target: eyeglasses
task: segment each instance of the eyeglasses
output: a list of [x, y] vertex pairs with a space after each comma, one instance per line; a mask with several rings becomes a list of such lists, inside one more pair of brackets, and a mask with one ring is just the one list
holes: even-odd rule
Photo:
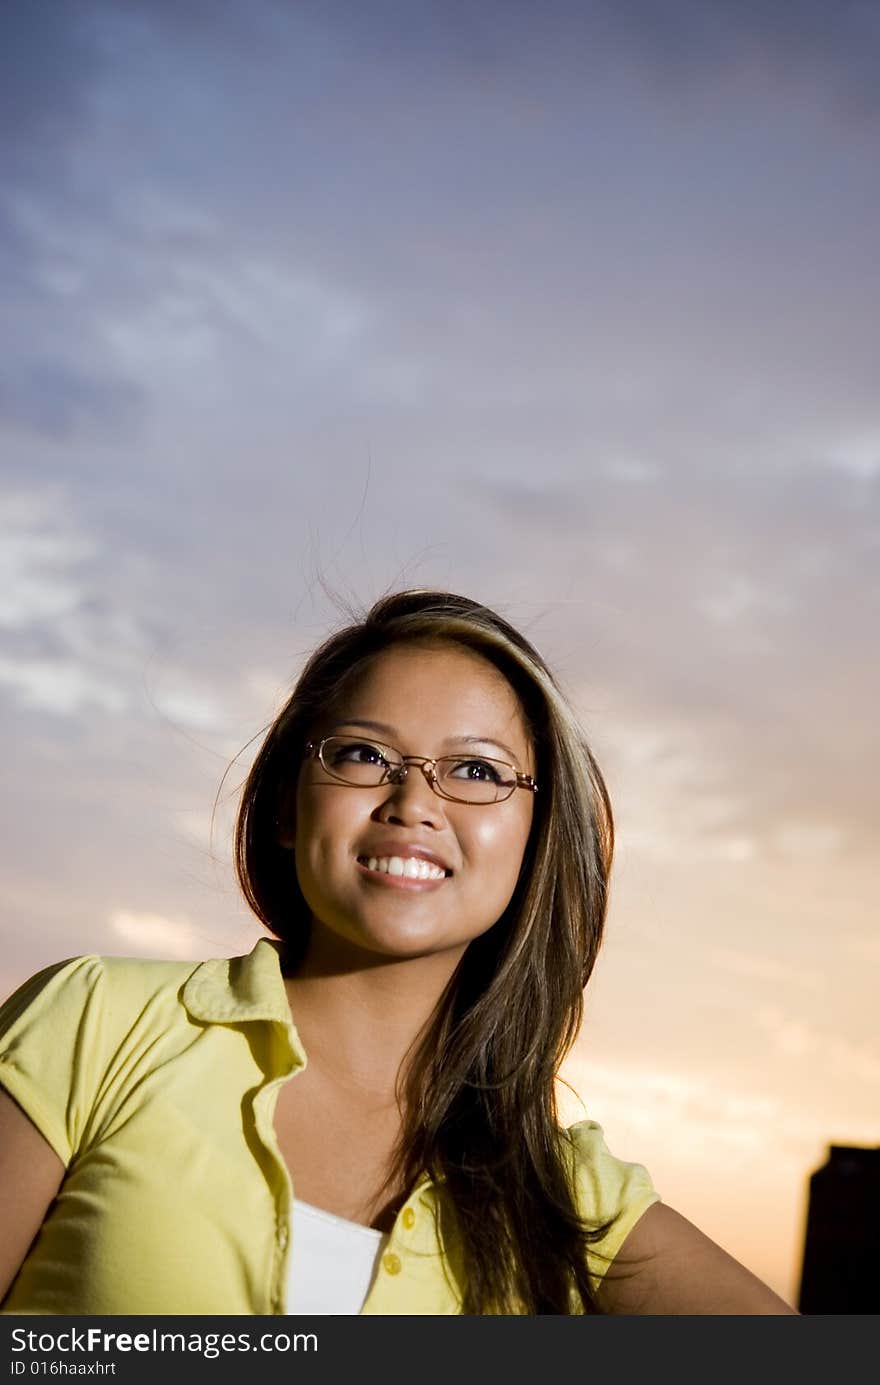
[[388, 783], [398, 784], [405, 780], [410, 761], [418, 764], [432, 789], [443, 798], [468, 804], [489, 804], [506, 801], [518, 787], [537, 793], [538, 786], [533, 777], [518, 770], [515, 765], [492, 758], [456, 755], [435, 758], [402, 754], [392, 747], [352, 736], [330, 736], [305, 745], [305, 751], [316, 758], [331, 777], [344, 784], [355, 787], [376, 787]]

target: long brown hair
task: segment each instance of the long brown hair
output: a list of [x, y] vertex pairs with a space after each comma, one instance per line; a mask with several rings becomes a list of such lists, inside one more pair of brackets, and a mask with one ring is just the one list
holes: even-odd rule
[[269, 930], [284, 941], [286, 965], [292, 969], [306, 948], [310, 913], [297, 883], [289, 852], [279, 844], [279, 812], [296, 780], [311, 725], [346, 685], [381, 651], [403, 641], [452, 641], [480, 653], [506, 677], [519, 698], [535, 750], [538, 784], [532, 825], [514, 894], [499, 921], [469, 944], [401, 1076], [403, 1125], [387, 1183], [410, 1190], [424, 1172], [445, 1183], [461, 1244], [466, 1283], [462, 1313], [565, 1314], [596, 1311], [585, 1252], [608, 1229], [586, 1221], [576, 1205], [571, 1156], [557, 1114], [555, 1077], [580, 1028], [585, 987], [602, 941], [614, 840], [613, 818], [606, 786], [577, 718], [546, 663], [521, 633], [485, 604], [444, 591], [416, 589], [385, 595], [360, 619], [329, 637], [309, 658], [293, 692], [270, 728], [243, 788], [234, 837], [236, 871], [246, 901]]

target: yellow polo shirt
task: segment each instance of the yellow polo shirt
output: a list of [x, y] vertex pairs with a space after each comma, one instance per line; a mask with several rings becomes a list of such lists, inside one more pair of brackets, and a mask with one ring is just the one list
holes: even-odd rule
[[[273, 1113], [279, 1087], [306, 1067], [307, 1057], [290, 1015], [276, 941], [262, 936], [248, 955], [199, 963], [86, 956], [57, 964], [34, 976], [0, 1007], [0, 1083], [27, 1114], [68, 1168], [62, 1186], [3, 1303], [1, 1313], [255, 1315], [284, 1314], [293, 1189], [274, 1134]], [[424, 1176], [400, 1210], [362, 1311], [366, 1314], [458, 1314], [461, 1309], [463, 1271], [442, 1188]], [[613, 1230], [587, 1259], [594, 1287], [635, 1222], [658, 1196], [644, 1167], [613, 1158], [596, 1122], [584, 1121], [568, 1128], [581, 1212], [600, 1221], [617, 1216]]]

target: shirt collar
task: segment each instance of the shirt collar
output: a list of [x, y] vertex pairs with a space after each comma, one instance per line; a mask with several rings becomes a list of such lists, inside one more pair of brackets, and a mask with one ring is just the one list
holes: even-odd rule
[[[230, 958], [210, 959], [197, 966], [183, 987], [182, 1000], [189, 1014], [196, 1020], [219, 1023], [239, 1023], [253, 1021], [270, 1021], [285, 1027], [294, 1066], [306, 1066], [307, 1056], [292, 1019], [281, 968], [282, 941], [262, 937], [249, 954]], [[432, 1180], [424, 1171], [417, 1181], [413, 1193], [425, 1193]]]
[[260, 938], [249, 954], [230, 958], [209, 959], [197, 966], [183, 987], [181, 999], [189, 1014], [196, 1020], [220, 1023], [238, 1023], [254, 1021], [271, 1021], [287, 1028], [292, 1054], [305, 1066], [305, 1050], [293, 1023], [281, 969], [280, 955], [284, 944], [276, 939]]

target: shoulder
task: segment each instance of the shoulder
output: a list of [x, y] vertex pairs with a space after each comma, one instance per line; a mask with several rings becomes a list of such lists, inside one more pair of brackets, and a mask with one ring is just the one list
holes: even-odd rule
[[164, 989], [179, 988], [202, 963], [197, 962], [84, 954], [50, 964], [27, 979], [1, 1003], [0, 1016], [9, 1017], [21, 1012], [43, 996], [57, 1000], [60, 995], [86, 997], [110, 987], [117, 991], [129, 992], [133, 995], [147, 995]]
[[601, 1125], [592, 1120], [585, 1120], [568, 1127], [564, 1132], [568, 1144], [577, 1193], [592, 1217], [603, 1221], [615, 1217], [637, 1204], [642, 1211], [659, 1197], [647, 1169], [642, 1164], [617, 1158], [608, 1147]]
[[165, 1011], [172, 1009], [182, 987], [200, 963], [108, 956], [89, 954], [60, 961], [38, 971], [17, 988], [0, 1006], [0, 1060], [25, 1042], [34, 1042], [46, 1027], [58, 1038], [87, 1027], [108, 1032], [131, 1023], [131, 1016], [147, 1012], [157, 1005]]
[[596, 1121], [584, 1120], [563, 1130], [564, 1144], [567, 1148], [576, 1203], [588, 1234], [587, 1265], [593, 1287], [597, 1290], [615, 1257], [638, 1221], [652, 1205], [659, 1202], [660, 1197], [647, 1170], [642, 1164], [619, 1159], [608, 1148], [602, 1127]]
[[156, 1054], [158, 1045], [178, 1048], [188, 1019], [179, 992], [198, 963], [84, 955], [53, 964], [32, 976], [0, 1006], [0, 1085], [25, 1113], [66, 1165], [83, 1145], [99, 1095], [109, 1099], [125, 1082], [146, 1054]]

